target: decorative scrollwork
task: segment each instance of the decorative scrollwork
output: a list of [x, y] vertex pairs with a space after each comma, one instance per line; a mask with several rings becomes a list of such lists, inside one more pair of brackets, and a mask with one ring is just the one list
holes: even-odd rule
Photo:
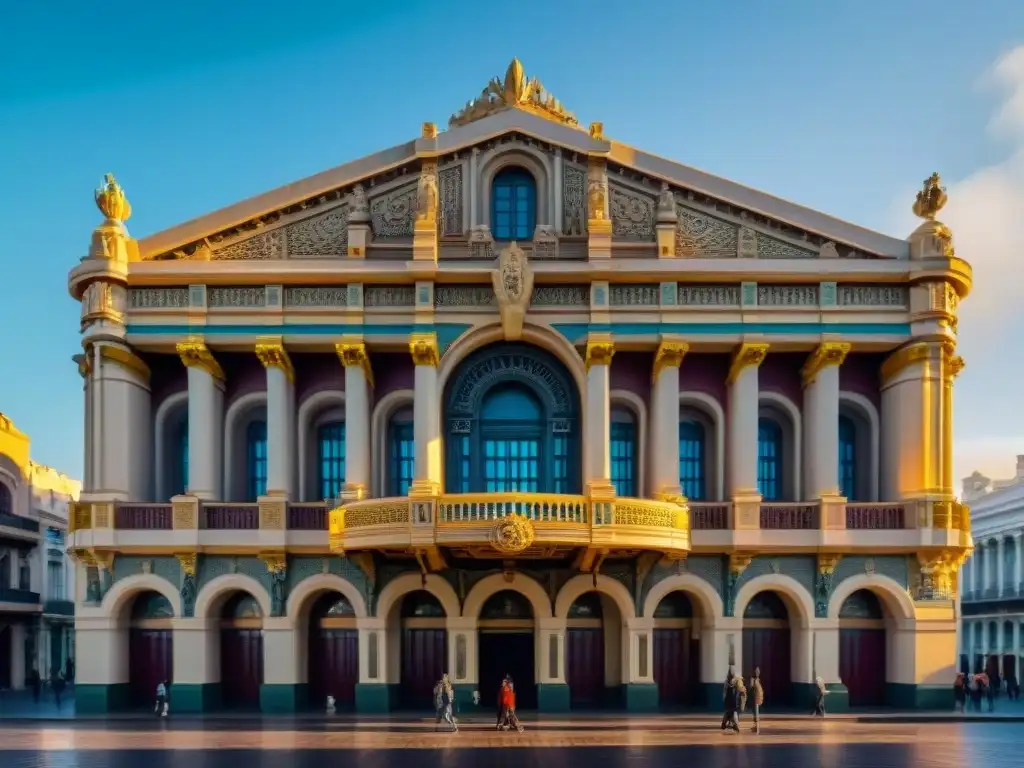
[[491, 543], [494, 548], [501, 553], [512, 554], [522, 552], [532, 544], [535, 538], [535, 530], [530, 520], [524, 516], [516, 514], [511, 514], [500, 520], [493, 528], [491, 534]]

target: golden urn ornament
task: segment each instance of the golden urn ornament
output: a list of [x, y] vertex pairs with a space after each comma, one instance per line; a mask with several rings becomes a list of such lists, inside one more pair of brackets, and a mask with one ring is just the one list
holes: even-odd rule
[[122, 188], [117, 183], [112, 174], [106, 174], [105, 179], [105, 184], [95, 191], [95, 201], [98, 208], [108, 220], [122, 223], [128, 220], [131, 214], [131, 207]]
[[922, 190], [917, 193], [913, 208], [913, 213], [921, 219], [934, 220], [939, 211], [944, 207], [948, 199], [945, 189], [941, 184], [941, 179], [938, 173], [934, 173], [924, 181]]
[[515, 554], [523, 552], [534, 542], [535, 532], [532, 522], [524, 516], [519, 514], [511, 514], [501, 519], [491, 531], [491, 544], [499, 552], [505, 554]]

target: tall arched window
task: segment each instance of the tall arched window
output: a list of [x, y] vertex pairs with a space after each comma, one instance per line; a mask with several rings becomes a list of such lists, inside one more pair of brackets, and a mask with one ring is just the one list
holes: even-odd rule
[[498, 173], [493, 179], [491, 193], [491, 221], [492, 235], [495, 240], [504, 241], [516, 240], [527, 241], [532, 239], [536, 221], [536, 183], [531, 174], [519, 168], [508, 168]]
[[317, 432], [318, 458], [318, 485], [320, 497], [324, 499], [336, 499], [340, 494], [345, 482], [345, 422], [328, 422], [319, 426]]
[[707, 499], [705, 466], [706, 462], [705, 452], [706, 448], [705, 430], [703, 424], [696, 421], [682, 420], [679, 424], [679, 477], [683, 495], [694, 501], [702, 501]]
[[246, 432], [246, 496], [248, 501], [254, 502], [261, 496], [265, 495], [267, 490], [268, 469], [267, 446], [267, 429], [266, 422], [257, 420], [249, 423]]
[[172, 478], [170, 490], [172, 496], [186, 493], [189, 481], [189, 444], [188, 415], [186, 410], [178, 420], [174, 434], [174, 439], [172, 457], [173, 464], [171, 476]]
[[632, 411], [622, 407], [613, 407], [611, 411], [610, 438], [611, 480], [618, 496], [637, 497], [637, 426]]
[[838, 475], [841, 494], [851, 501], [857, 501], [857, 454], [856, 425], [848, 416], [840, 416], [838, 426], [839, 433], [838, 442], [839, 456]]
[[772, 419], [760, 418], [758, 428], [758, 490], [765, 501], [780, 501], [782, 490], [782, 454], [783, 448], [782, 431], [780, 425]]
[[387, 467], [387, 496], [408, 496], [414, 477], [414, 443], [413, 412], [411, 408], [402, 408], [391, 417], [388, 428]]

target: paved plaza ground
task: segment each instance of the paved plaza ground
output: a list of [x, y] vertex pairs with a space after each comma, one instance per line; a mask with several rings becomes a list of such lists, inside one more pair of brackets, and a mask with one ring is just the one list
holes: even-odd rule
[[7, 768], [223, 768], [234, 765], [249, 768], [322, 768], [326, 759], [358, 761], [359, 768], [478, 768], [519, 768], [541, 764], [572, 768], [675, 768], [679, 766], [765, 768], [868, 766], [875, 768], [958, 768], [978, 762], [993, 768], [1020, 766], [1021, 723], [1004, 722], [922, 723], [864, 722], [851, 718], [816, 720], [807, 717], [767, 720], [760, 735], [722, 733], [712, 717], [634, 717], [531, 723], [524, 734], [498, 733], [485, 721], [465, 722], [459, 734], [435, 733], [433, 724], [424, 720], [301, 723], [264, 728], [262, 721], [238, 721], [188, 725], [185, 721], [80, 721], [65, 723], [0, 722], [0, 765]]

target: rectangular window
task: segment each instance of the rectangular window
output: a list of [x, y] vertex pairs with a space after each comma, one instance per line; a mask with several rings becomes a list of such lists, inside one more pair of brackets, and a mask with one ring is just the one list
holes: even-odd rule
[[254, 502], [261, 496], [266, 495], [268, 474], [267, 435], [266, 422], [250, 422], [247, 431], [247, 501]]
[[623, 422], [612, 422], [611, 427], [611, 482], [615, 486], [617, 496], [636, 497], [637, 493], [635, 478], [636, 450], [636, 428], [633, 423]]
[[761, 428], [758, 443], [758, 489], [765, 501], [779, 501], [781, 488], [779, 448], [781, 441], [776, 430], [765, 428]]
[[682, 493], [689, 499], [695, 501], [702, 501], [706, 499], [704, 436], [704, 428], [700, 423], [689, 421], [681, 421], [679, 425], [679, 474]]
[[469, 493], [470, 482], [471, 446], [470, 436], [463, 436], [460, 440], [459, 451], [461, 467], [461, 493]]
[[553, 478], [555, 493], [560, 494], [568, 493], [569, 466], [568, 447], [569, 442], [567, 436], [563, 434], [556, 434], [552, 441], [553, 449]]
[[58, 561], [50, 561], [48, 564], [48, 575], [47, 598], [51, 600], [65, 600], [63, 564]]
[[484, 441], [484, 469], [485, 491], [489, 493], [514, 492], [537, 492], [539, 480], [539, 446], [537, 440], [489, 439]]
[[414, 478], [414, 449], [415, 451], [413, 424], [409, 422], [396, 422], [391, 425], [389, 480], [388, 496], [407, 496]]
[[328, 499], [335, 499], [340, 495], [345, 483], [345, 422], [333, 422], [319, 426], [318, 432], [319, 456], [319, 481], [321, 498]]

